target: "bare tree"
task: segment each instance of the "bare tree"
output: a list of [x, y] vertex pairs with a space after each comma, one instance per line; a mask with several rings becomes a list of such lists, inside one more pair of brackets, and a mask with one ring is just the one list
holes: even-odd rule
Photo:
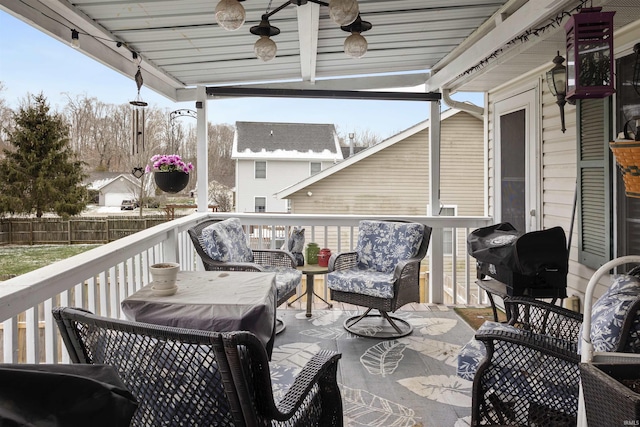
[[[0, 96], [0, 154], [4, 149], [9, 147], [8, 137], [14, 128], [15, 124], [13, 117], [13, 111], [8, 107], [6, 102], [4, 98]], [[0, 80], [0, 95], [5, 90], [5, 86]]]
[[226, 124], [221, 124], [215, 125], [208, 123], [208, 129], [209, 151], [209, 181], [216, 181], [228, 187], [232, 187], [235, 182], [235, 161], [231, 159], [232, 149], [235, 130], [233, 126]]
[[223, 185], [215, 181], [211, 181], [209, 184], [209, 200], [213, 203], [218, 207], [218, 211], [225, 212], [230, 212], [234, 209], [233, 202], [233, 194], [230, 188]]
[[355, 147], [370, 147], [375, 145], [383, 139], [380, 136], [369, 129], [357, 129], [350, 132], [344, 133], [339, 129], [337, 129], [338, 136], [340, 141], [340, 145], [346, 147], [350, 146], [351, 142], [350, 134], [354, 135], [353, 142]]
[[72, 145], [75, 151], [83, 153], [83, 157], [92, 170], [101, 171], [118, 170], [113, 168], [112, 162], [121, 163], [117, 161], [122, 158], [123, 138], [130, 132], [123, 132], [123, 127], [129, 121], [122, 107], [104, 103], [95, 98], [89, 98], [85, 96], [79, 96], [72, 98], [67, 95], [68, 101], [64, 110], [68, 121], [71, 125], [70, 134]]

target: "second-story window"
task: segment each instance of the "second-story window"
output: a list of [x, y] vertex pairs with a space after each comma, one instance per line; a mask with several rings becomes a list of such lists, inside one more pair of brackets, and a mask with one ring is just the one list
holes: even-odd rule
[[256, 161], [255, 164], [255, 178], [258, 179], [265, 179], [266, 177], [266, 161]]
[[255, 212], [266, 212], [266, 198], [264, 197], [255, 197]]
[[310, 165], [310, 176], [314, 175], [322, 171], [322, 163], [320, 162], [311, 162]]

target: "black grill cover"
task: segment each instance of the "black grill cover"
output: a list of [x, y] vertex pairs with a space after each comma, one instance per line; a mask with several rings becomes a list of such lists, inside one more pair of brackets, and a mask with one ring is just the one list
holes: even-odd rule
[[549, 229], [527, 233], [519, 233], [510, 223], [501, 223], [475, 230], [468, 236], [467, 243], [469, 255], [477, 259], [478, 279], [488, 275], [499, 281], [506, 283], [510, 295], [524, 295], [543, 298], [566, 297], [566, 278], [568, 270], [568, 254], [564, 230], [560, 227], [554, 227]]

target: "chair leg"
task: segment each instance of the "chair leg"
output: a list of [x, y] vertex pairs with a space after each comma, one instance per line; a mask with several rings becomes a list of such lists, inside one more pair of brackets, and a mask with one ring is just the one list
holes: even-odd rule
[[[387, 339], [393, 339], [403, 337], [411, 334], [413, 330], [413, 326], [405, 320], [388, 314], [387, 312], [379, 311], [380, 314], [376, 315], [369, 314], [372, 308], [368, 308], [363, 315], [353, 316], [345, 320], [343, 326], [346, 330], [355, 335], [368, 338]], [[364, 320], [363, 324], [355, 325]]]
[[284, 321], [281, 317], [276, 317], [276, 329], [275, 334], [277, 335], [281, 333], [285, 330], [286, 326], [285, 322]]

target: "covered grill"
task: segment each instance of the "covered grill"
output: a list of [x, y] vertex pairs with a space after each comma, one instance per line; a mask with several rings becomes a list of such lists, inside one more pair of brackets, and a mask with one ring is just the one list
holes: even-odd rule
[[475, 230], [468, 235], [467, 244], [469, 254], [477, 260], [476, 266], [478, 280], [488, 276], [505, 284], [508, 296], [527, 296], [537, 298], [566, 298], [566, 292], [568, 265], [568, 253], [565, 233], [561, 227], [521, 234], [510, 223], [501, 223]]

